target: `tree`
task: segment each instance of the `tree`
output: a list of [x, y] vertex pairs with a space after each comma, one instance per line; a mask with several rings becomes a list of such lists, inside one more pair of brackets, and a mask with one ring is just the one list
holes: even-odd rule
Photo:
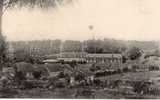
[[123, 54], [122, 57], [122, 63], [126, 63], [127, 59]]
[[67, 4], [73, 1], [71, 0], [0, 0], [0, 53], [1, 51], [0, 58], [0, 65], [2, 65], [4, 57], [5, 57], [6, 45], [5, 40], [2, 34], [2, 18], [3, 14], [8, 8], [12, 8], [16, 6], [20, 7], [19, 8], [23, 7], [27, 7], [32, 8], [37, 7], [45, 9], [53, 8], [57, 6], [58, 5], [62, 5]]
[[63, 51], [68, 52], [78, 52], [82, 51], [82, 43], [80, 41], [66, 40], [63, 45]]
[[2, 16], [5, 11], [9, 8], [14, 8], [12, 7], [18, 6], [19, 8], [26, 7], [32, 8], [36, 7], [46, 9], [57, 7], [58, 5], [62, 5], [67, 4], [72, 2], [72, 0], [0, 0], [0, 33], [2, 33], [2, 28], [1, 30], [2, 26], [1, 28], [2, 22]]
[[159, 57], [160, 55], [160, 50], [158, 49], [157, 49], [154, 51], [153, 52], [150, 56], [155, 56]]
[[3, 6], [4, 0], [0, 0], [0, 53], [1, 51], [0, 56], [0, 70], [2, 70], [2, 66], [4, 65], [2, 65], [5, 59], [6, 55], [6, 44], [4, 36], [2, 34], [2, 26], [1, 28], [2, 24], [2, 20], [3, 8], [4, 4]]
[[142, 50], [140, 48], [136, 47], [133, 47], [129, 49], [127, 53], [129, 58], [129, 59], [134, 60], [138, 58], [142, 55]]
[[85, 41], [86, 47], [85, 46], [85, 51], [89, 53], [121, 53], [125, 51], [126, 47], [125, 43], [124, 42], [124, 41], [117, 40], [111, 39], [105, 39], [103, 40], [89, 40]]
[[33, 73], [32, 73], [35, 79], [37, 79], [37, 80], [41, 78], [42, 72], [40, 71], [33, 71]]

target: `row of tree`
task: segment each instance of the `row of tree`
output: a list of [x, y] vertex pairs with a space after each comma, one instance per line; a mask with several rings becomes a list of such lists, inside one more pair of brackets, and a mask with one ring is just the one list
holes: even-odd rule
[[46, 55], [50, 55], [57, 54], [61, 52], [78, 52], [97, 53], [119, 53], [123, 54], [126, 59], [129, 58], [132, 60], [133, 60], [141, 56], [142, 54], [146, 49], [142, 49], [150, 46], [152, 47], [150, 51], [151, 51], [154, 46], [154, 49], [158, 47], [156, 43], [151, 41], [149, 42], [148, 42], [128, 41], [117, 40], [111, 39], [104, 39], [102, 40], [93, 40], [79, 41], [67, 40], [63, 42], [60, 40], [43, 40], [29, 41], [27, 42], [25, 41], [9, 42], [14, 51], [14, 56], [18, 59], [24, 60], [27, 58], [42, 57]]
[[87, 40], [82, 42], [80, 41], [67, 40], [63, 42], [60, 40], [43, 40], [29, 41], [27, 42], [25, 41], [9, 42], [14, 49], [15, 51], [20, 50], [27, 50], [40, 52], [40, 54], [44, 54], [44, 53], [48, 54], [59, 53], [60, 51], [71, 52], [78, 52], [85, 51], [89, 53], [121, 53], [132, 47], [136, 47], [142, 50], [147, 50], [158, 49], [158, 46], [156, 42], [148, 41], [149, 42], [126, 41], [110, 39], [106, 39], [100, 40], [100, 39], [98, 40]]

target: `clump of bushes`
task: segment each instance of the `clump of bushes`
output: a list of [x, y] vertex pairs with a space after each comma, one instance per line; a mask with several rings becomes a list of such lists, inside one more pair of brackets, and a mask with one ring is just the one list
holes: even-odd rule
[[40, 71], [33, 71], [32, 75], [33, 75], [35, 79], [40, 79], [42, 75], [42, 72]]
[[147, 83], [143, 81], [135, 81], [137, 82], [133, 82], [132, 87], [133, 85], [134, 92], [142, 94], [147, 94], [149, 91], [150, 83]]

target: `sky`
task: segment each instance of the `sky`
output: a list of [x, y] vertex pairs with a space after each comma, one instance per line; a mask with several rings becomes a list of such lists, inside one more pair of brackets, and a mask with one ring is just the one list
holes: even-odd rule
[[[144, 41], [151, 40], [160, 40], [160, 5], [159, 7], [160, 1], [158, 0], [76, 0], [73, 4], [65, 6], [59, 6], [55, 9], [44, 10], [40, 9], [33, 9], [31, 10], [23, 8], [24, 9], [11, 9], [4, 13], [3, 18], [3, 25], [2, 30], [8, 41], [29, 40], [57, 39], [68, 40], [68, 39], [75, 40], [82, 40], [91, 39], [94, 37], [97, 39], [110, 38], [126, 40], [146, 40]], [[92, 24], [93, 28], [91, 31], [89, 28]]]

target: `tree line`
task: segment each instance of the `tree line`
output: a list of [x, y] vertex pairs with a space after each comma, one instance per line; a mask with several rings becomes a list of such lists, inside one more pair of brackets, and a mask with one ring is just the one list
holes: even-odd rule
[[[111, 39], [105, 38], [107, 39], [92, 40], [94, 39], [83, 41], [67, 40], [62, 42], [61, 40], [44, 40], [26, 41], [19, 41], [9, 42], [9, 43], [12, 47], [14, 50], [15, 57], [16, 56], [23, 57], [27, 55], [36, 56], [43, 56], [48, 55], [57, 54], [61, 52], [78, 52], [97, 53], [121, 53], [121, 54], [125, 53], [129, 51], [133, 51], [131, 52], [136, 53], [140, 56], [139, 51], [149, 51], [153, 50], [158, 49], [158, 45], [156, 42], [152, 41], [132, 41], [128, 41]], [[134, 59], [135, 58], [134, 55], [130, 55], [130, 57]]]

